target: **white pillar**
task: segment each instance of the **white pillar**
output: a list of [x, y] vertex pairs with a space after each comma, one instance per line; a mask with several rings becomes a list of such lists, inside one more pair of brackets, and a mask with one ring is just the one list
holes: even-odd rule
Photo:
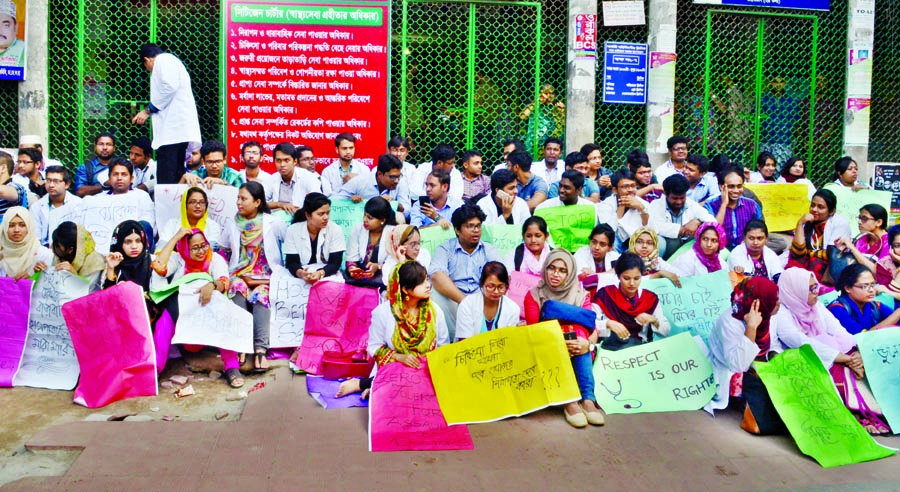
[[849, 64], [846, 77], [846, 90], [843, 151], [854, 159], [860, 166], [860, 180], [867, 180], [873, 175], [867, 160], [869, 142], [869, 122], [870, 112], [875, 20], [875, 0], [849, 0], [849, 22], [846, 59]]
[[576, 54], [575, 39], [576, 18], [580, 15], [593, 16], [595, 29], [595, 33], [593, 37], [596, 43], [597, 9], [597, 0], [568, 0], [568, 7], [569, 12], [567, 69], [565, 149], [566, 153], [579, 149], [581, 145], [594, 141], [594, 132], [596, 85], [595, 71], [596, 61], [596, 46], [593, 56], [586, 56], [583, 50]]
[[[28, 0], [26, 13], [27, 33], [26, 80], [19, 83], [18, 92], [18, 129], [19, 135], [39, 135], [43, 143], [44, 155], [49, 155], [51, 142], [48, 141], [49, 133], [48, 86], [47, 78], [48, 66], [48, 0]], [[61, 70], [66, 70], [66, 67], [56, 67]]]
[[647, 127], [646, 150], [654, 168], [668, 160], [666, 141], [673, 135], [675, 86], [677, 2], [669, 0], [649, 0], [649, 35], [648, 40], [650, 55], [649, 65], [647, 114], [646, 123]]

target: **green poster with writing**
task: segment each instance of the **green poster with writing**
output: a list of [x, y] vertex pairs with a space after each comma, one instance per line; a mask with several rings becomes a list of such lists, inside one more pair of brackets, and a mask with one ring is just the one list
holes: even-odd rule
[[435, 251], [439, 245], [450, 239], [456, 238], [456, 234], [453, 228], [450, 227], [446, 230], [439, 226], [432, 226], [419, 229], [421, 240], [421, 248], [426, 250], [433, 256]]
[[534, 215], [542, 217], [547, 223], [550, 235], [556, 247], [563, 248], [573, 253], [583, 246], [589, 245], [591, 232], [596, 222], [596, 208], [592, 205], [574, 205], [568, 206], [549, 207], [535, 210]]
[[897, 451], [881, 445], [872, 438], [843, 404], [835, 389], [830, 376], [810, 345], [804, 345], [798, 349], [787, 350], [766, 363], [756, 362], [755, 367], [767, 390], [778, 413], [786, 425], [800, 450], [813, 458], [822, 466], [827, 468], [874, 460], [893, 455]]
[[517, 247], [522, 241], [521, 226], [517, 225], [501, 224], [493, 224], [491, 225], [484, 225], [483, 230], [482, 241], [495, 247], [502, 258]]
[[659, 298], [665, 317], [671, 325], [670, 335], [686, 332], [701, 337], [706, 343], [717, 318], [730, 309], [731, 284], [728, 274], [724, 269], [708, 274], [680, 278], [681, 285], [679, 289], [668, 279], [663, 278], [646, 280], [641, 283], [642, 288], [656, 294]]

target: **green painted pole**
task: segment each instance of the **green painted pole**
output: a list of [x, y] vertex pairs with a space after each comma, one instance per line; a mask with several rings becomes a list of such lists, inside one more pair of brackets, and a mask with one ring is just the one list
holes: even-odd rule
[[712, 11], [707, 11], [706, 28], [705, 66], [704, 89], [704, 104], [702, 146], [704, 155], [708, 154], [709, 108], [710, 110], [710, 85], [711, 71], [712, 17]]
[[815, 112], [816, 90], [818, 39], [818, 18], [813, 17], [813, 46], [811, 64], [810, 99], [809, 130], [809, 143], [806, 157], [808, 162], [812, 162], [813, 148], [815, 141]]
[[761, 115], [761, 103], [763, 84], [763, 72], [764, 54], [765, 48], [764, 44], [765, 18], [759, 18], [757, 25], [756, 56], [755, 79], [755, 104], [754, 127], [754, 149], [753, 156], [759, 155], [760, 149]]
[[77, 152], [79, 164], [85, 161], [85, 149], [84, 108], [85, 62], [84, 58], [85, 44], [85, 1], [78, 1], [78, 26], [77, 41], [78, 45], [77, 56], [77, 130]]
[[[537, 113], [540, 109], [539, 104], [541, 80], [540, 82], [541, 58], [542, 28], [542, 14], [541, 5], [537, 3], [536, 9], [535, 64], [535, 73], [534, 82], [535, 86], [534, 97], [534, 113]], [[532, 150], [532, 157], [535, 158], [538, 156], [539, 145], [538, 138], [539, 125], [534, 124], [534, 146]], [[534, 114], [535, 119], [537, 120], [539, 116]]]
[[401, 34], [401, 82], [400, 105], [400, 133], [401, 137], [408, 138], [406, 130], [407, 106], [407, 88], [408, 80], [407, 76], [408, 56], [408, 0], [403, 0], [402, 7]]
[[476, 29], [477, 15], [476, 4], [470, 2], [469, 7], [468, 40], [467, 45], [468, 56], [467, 57], [467, 89], [466, 112], [466, 129], [465, 144], [467, 149], [474, 148], [474, 101], [475, 83], [474, 79], [475, 73]]
[[158, 11], [157, 0], [150, 0], [150, 16], [149, 39], [149, 43], [157, 43], [157, 21]]

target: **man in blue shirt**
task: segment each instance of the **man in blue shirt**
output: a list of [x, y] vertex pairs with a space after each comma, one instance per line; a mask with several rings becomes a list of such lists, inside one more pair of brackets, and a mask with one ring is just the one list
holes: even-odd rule
[[425, 189], [426, 195], [420, 198], [418, 205], [412, 209], [410, 224], [417, 227], [429, 227], [437, 224], [446, 230], [451, 226], [451, 219], [455, 210], [462, 206], [463, 201], [449, 194], [451, 179], [450, 174], [444, 171], [436, 170], [429, 174], [426, 179]]
[[702, 205], [707, 201], [718, 197], [720, 194], [716, 177], [708, 172], [709, 168], [709, 162], [705, 156], [698, 154], [691, 154], [686, 158], [683, 175], [687, 178], [691, 188], [687, 191], [687, 197]]
[[401, 179], [402, 162], [395, 156], [388, 154], [383, 154], [378, 157], [377, 162], [376, 172], [364, 174], [353, 178], [342, 186], [333, 197], [350, 199], [356, 203], [368, 200], [376, 196], [380, 196], [386, 199], [397, 203], [397, 211], [403, 213], [409, 213], [411, 205], [407, 183]]
[[479, 207], [466, 202], [454, 212], [451, 219], [457, 238], [446, 241], [435, 250], [429, 268], [434, 289], [431, 297], [444, 313], [450, 333], [450, 339], [455, 341], [456, 316], [459, 303], [468, 295], [478, 291], [481, 270], [488, 261], [500, 261], [500, 255], [494, 247], [481, 241], [482, 233], [482, 223], [486, 217]]
[[532, 212], [541, 203], [546, 200], [548, 191], [548, 185], [543, 179], [531, 173], [532, 159], [530, 155], [526, 152], [521, 150], [515, 150], [507, 156], [507, 168], [517, 175], [518, 197], [524, 199]]
[[[581, 190], [581, 196], [595, 203], [600, 202], [600, 191], [599, 187], [595, 181], [587, 178], [589, 168], [586, 157], [581, 153], [576, 151], [568, 154], [565, 159], [565, 171], [574, 170], [579, 172], [585, 177], [584, 184]], [[556, 181], [550, 185], [548, 193], [548, 199], [559, 197], [559, 188], [560, 182]]]
[[95, 156], [92, 160], [88, 161], [77, 168], [75, 182], [75, 193], [80, 197], [99, 194], [106, 187], [108, 190], [108, 185], [109, 171], [108, 167], [114, 157], [115, 149], [115, 145], [113, 135], [108, 132], [102, 132], [95, 139]]

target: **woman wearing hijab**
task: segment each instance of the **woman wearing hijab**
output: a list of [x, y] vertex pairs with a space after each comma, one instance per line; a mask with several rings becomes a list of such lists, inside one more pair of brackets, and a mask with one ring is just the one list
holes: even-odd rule
[[388, 255], [382, 268], [383, 274], [383, 278], [386, 284], [397, 265], [407, 260], [411, 260], [415, 261], [427, 269], [431, 260], [430, 253], [425, 249], [421, 248], [421, 236], [418, 228], [410, 225], [399, 225], [391, 229], [389, 236], [389, 241], [390, 247], [387, 251]]
[[[591, 310], [590, 298], [578, 279], [578, 271], [574, 256], [566, 250], [556, 249], [549, 253], [542, 269], [542, 280], [526, 294], [524, 305], [526, 323], [530, 325], [539, 322], [541, 309], [546, 301], [551, 300]], [[594, 383], [591, 352], [595, 349], [599, 334], [595, 326], [588, 327], [576, 324], [566, 324], [562, 326], [564, 332], [575, 332], [575, 339], [566, 339], [566, 344], [581, 395], [581, 401], [567, 404], [564, 408], [564, 414], [568, 423], [575, 427], [584, 427], [588, 424], [597, 425], [605, 425], [605, 419], [594, 395]]]
[[707, 222], [700, 225], [696, 231], [692, 250], [686, 252], [677, 258], [672, 266], [684, 276], [702, 275], [722, 270], [728, 270], [728, 264], [718, 255], [724, 247], [727, 241], [723, 227], [717, 222]]
[[26, 208], [16, 206], [7, 210], [0, 225], [0, 276], [12, 278], [17, 280], [32, 276], [35, 272], [44, 271], [53, 261], [53, 253], [47, 248], [40, 245], [37, 235], [37, 228], [32, 215]]
[[771, 434], [784, 432], [784, 425], [777, 413], [753, 365], [755, 361], [766, 362], [783, 350], [778, 340], [775, 324], [770, 322], [780, 306], [778, 298], [779, 290], [775, 283], [764, 277], [750, 277], [745, 279], [734, 288], [731, 297], [731, 312], [724, 313], [716, 320], [709, 339], [712, 361], [716, 369], [719, 392], [713, 405], [715, 409], [727, 406], [729, 383], [734, 372], [743, 373], [743, 395], [747, 403], [741, 428], [755, 434]]
[[[159, 243], [164, 244], [181, 230], [182, 228], [203, 230], [205, 236], [213, 246], [214, 251], [218, 251], [220, 242], [222, 238], [222, 230], [216, 222], [208, 219], [209, 200], [206, 191], [200, 187], [189, 187], [181, 197], [180, 219], [171, 219], [161, 226], [159, 233]], [[158, 201], [162, 197], [157, 197]]]
[[273, 265], [282, 266], [281, 251], [280, 247], [285, 235], [286, 226], [284, 222], [270, 215], [263, 186], [256, 182], [250, 181], [240, 186], [237, 203], [237, 212], [222, 246], [231, 252], [230, 263], [230, 288], [228, 293], [234, 303], [252, 314], [253, 318], [254, 344], [254, 369], [261, 374], [270, 368], [266, 357], [269, 346], [270, 305], [269, 288]]
[[670, 324], [663, 315], [658, 296], [654, 293], [640, 288], [641, 280], [644, 274], [644, 263], [635, 253], [626, 252], [616, 261], [615, 272], [619, 280], [618, 285], [609, 285], [599, 289], [594, 297], [593, 302], [601, 308], [601, 314], [598, 318], [598, 328], [601, 332], [605, 329], [623, 341], [633, 338], [643, 341], [652, 341], [652, 330], [663, 336], [667, 336], [670, 330]]
[[659, 258], [659, 242], [657, 234], [654, 230], [647, 228], [639, 228], [630, 238], [628, 251], [636, 254], [640, 257], [644, 264], [644, 274], [648, 279], [659, 278], [667, 278], [671, 281], [678, 287], [681, 287], [679, 276], [681, 272], [661, 258]]
[[[157, 276], [165, 278], [171, 276], [171, 282], [176, 282], [190, 274], [205, 274], [205, 282], [197, 291], [200, 304], [204, 306], [210, 302], [214, 290], [225, 294], [230, 286], [228, 266], [222, 257], [213, 253], [209, 242], [200, 229], [182, 229], [170, 239], [151, 263], [151, 267]], [[224, 365], [224, 376], [232, 388], [243, 387], [244, 381], [240, 373], [238, 356], [236, 352], [219, 348]], [[169, 295], [161, 304], [171, 317], [173, 327], [177, 322], [179, 313], [178, 304], [179, 295]], [[157, 345], [157, 353], [167, 353], [169, 347]]]
[[122, 282], [131, 281], [141, 286], [145, 293], [150, 290], [151, 269], [150, 264], [152, 259], [150, 253], [150, 247], [145, 229], [138, 221], [128, 220], [119, 224], [113, 232], [113, 242], [110, 248], [110, 253], [106, 258], [106, 272], [103, 287], [105, 289]]
[[102, 255], [95, 251], [95, 243], [90, 233], [81, 225], [66, 221], [59, 225], [52, 235], [52, 247], [56, 271], [64, 270], [81, 277], [86, 278], [91, 282], [91, 291], [98, 290], [100, 286], [100, 275], [105, 268], [105, 261]]

